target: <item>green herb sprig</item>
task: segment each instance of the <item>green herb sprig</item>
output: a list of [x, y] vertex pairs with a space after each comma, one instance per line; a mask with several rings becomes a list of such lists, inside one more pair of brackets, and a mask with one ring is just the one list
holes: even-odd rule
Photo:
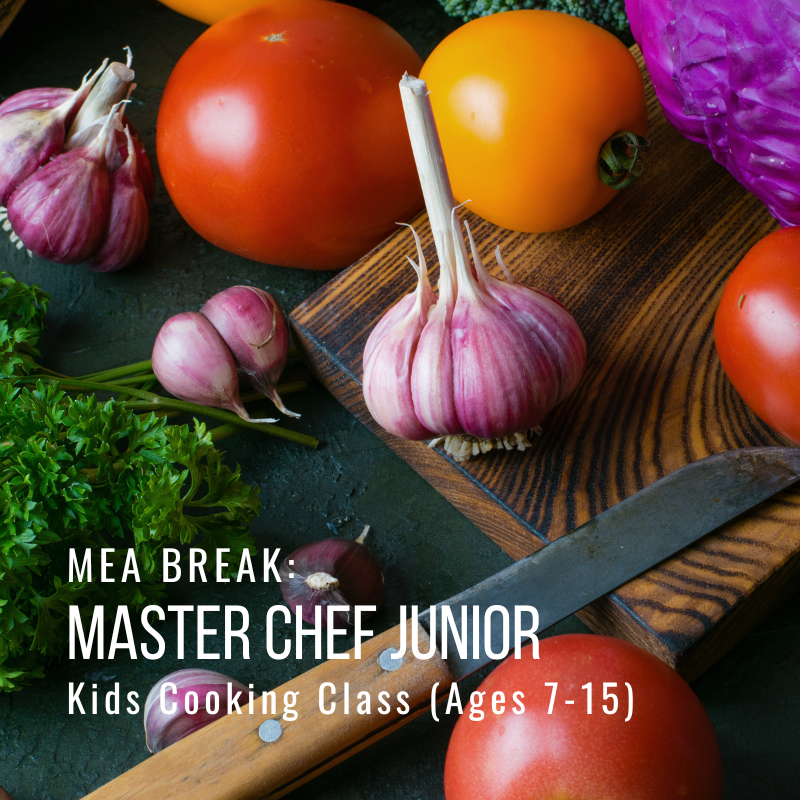
[[[88, 614], [95, 604], [104, 604], [109, 611], [122, 603], [137, 608], [162, 597], [160, 551], [166, 545], [188, 544], [206, 549], [208, 569], [216, 568], [215, 548], [229, 548], [229, 563], [236, 565], [243, 551], [254, 545], [248, 526], [259, 511], [258, 489], [242, 482], [239, 469], [229, 469], [213, 442], [243, 428], [243, 421], [234, 415], [150, 392], [155, 384], [149, 362], [74, 379], [59, 375], [36, 364], [48, 297], [38, 286], [28, 286], [0, 272], [0, 690], [13, 691], [42, 676], [44, 666], [65, 651], [69, 605], [76, 605]], [[118, 547], [115, 583], [68, 581], [69, 548], [90, 549], [96, 576], [101, 547]], [[226, 423], [211, 430], [196, 420], [190, 425], [170, 424], [170, 417], [188, 412], [215, 417]], [[123, 548], [133, 547], [141, 580], [121, 582]], [[249, 425], [315, 447], [316, 439], [275, 426]], [[281, 387], [283, 393], [304, 388], [303, 381]], [[96, 391], [118, 394], [117, 399], [99, 400]]]

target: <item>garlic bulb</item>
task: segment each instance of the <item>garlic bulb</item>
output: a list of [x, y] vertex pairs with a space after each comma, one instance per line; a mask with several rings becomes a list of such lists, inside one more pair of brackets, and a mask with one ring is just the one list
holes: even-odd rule
[[392, 434], [410, 439], [431, 439], [430, 446], [441, 445], [458, 462], [495, 448], [522, 450], [530, 446], [528, 431], [536, 430], [548, 412], [574, 390], [582, 374], [586, 357], [585, 341], [574, 318], [555, 298], [517, 283], [504, 263], [498, 249], [495, 254], [507, 281], [490, 276], [478, 254], [468, 227], [472, 259], [471, 265], [451, 191], [424, 81], [406, 75], [400, 85], [409, 129], [440, 263], [438, 297], [429, 286], [425, 261], [415, 233], [419, 260], [417, 288], [388, 311], [369, 337], [363, 356], [363, 382], [365, 402], [376, 421]]
[[24, 90], [0, 104], [0, 223], [17, 247], [57, 263], [72, 264], [90, 260], [90, 267], [99, 272], [114, 271], [130, 264], [143, 250], [149, 229], [149, 209], [153, 201], [155, 188], [152, 168], [138, 134], [122, 110], [135, 86], [129, 50], [127, 65], [106, 60], [94, 74], [86, 76], [78, 90], [48, 88]]

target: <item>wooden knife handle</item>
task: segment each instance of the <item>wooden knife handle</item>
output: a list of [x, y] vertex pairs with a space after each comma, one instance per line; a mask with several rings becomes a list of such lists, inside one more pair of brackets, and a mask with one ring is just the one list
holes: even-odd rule
[[[281, 798], [297, 787], [368, 746], [430, 708], [432, 687], [438, 682], [437, 695], [446, 691], [454, 679], [438, 651], [429, 660], [417, 660], [407, 651], [398, 669], [384, 670], [378, 659], [387, 648], [400, 648], [400, 625], [361, 644], [361, 660], [355, 660], [353, 649], [348, 660], [330, 660], [275, 689], [278, 713], [262, 714], [262, 699], [257, 695], [252, 715], [249, 706], [242, 702], [242, 715], [233, 712], [151, 757], [86, 797], [92, 800], [246, 800]], [[283, 698], [286, 691], [298, 692], [296, 706], [297, 720], [289, 722], [283, 720]], [[280, 737], [267, 743], [259, 735], [259, 726], [269, 719], [281, 723]], [[335, 684], [336, 692], [325, 691], [326, 709], [335, 700], [337, 710], [328, 716], [320, 712], [319, 687], [326, 682]], [[365, 690], [371, 695], [371, 714], [357, 714], [357, 694]], [[378, 714], [379, 692], [389, 692], [390, 714]], [[408, 714], [399, 714], [398, 692], [407, 692]], [[429, 639], [426, 630], [419, 628], [420, 652], [427, 652]], [[350, 713], [344, 714], [344, 683], [349, 683]], [[405, 630], [410, 649], [411, 621]], [[278, 730], [274, 721], [269, 727]]]

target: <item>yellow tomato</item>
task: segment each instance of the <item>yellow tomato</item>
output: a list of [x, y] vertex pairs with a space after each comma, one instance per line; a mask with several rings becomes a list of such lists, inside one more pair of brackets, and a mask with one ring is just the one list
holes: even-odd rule
[[645, 136], [647, 123], [643, 78], [634, 57], [618, 39], [598, 26], [563, 13], [521, 9], [479, 18], [454, 31], [433, 51], [420, 74], [427, 83], [454, 195], [458, 203], [471, 199], [470, 209], [497, 225], [514, 230], [537, 232], [560, 230], [583, 221], [605, 206], [618, 191], [600, 182], [597, 159], [604, 142], [622, 130]]
[[264, 0], [160, 0], [168, 7], [191, 18], [211, 25], [231, 15], [260, 4]]

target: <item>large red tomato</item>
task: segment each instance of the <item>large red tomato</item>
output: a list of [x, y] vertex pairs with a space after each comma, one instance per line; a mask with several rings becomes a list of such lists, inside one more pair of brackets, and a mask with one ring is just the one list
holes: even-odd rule
[[[482, 705], [485, 715], [482, 721], [473, 721], [466, 712], [457, 722], [448, 748], [445, 770], [445, 793], [447, 800], [696, 800], [719, 800], [722, 796], [721, 758], [713, 728], [700, 702], [686, 682], [659, 659], [634, 645], [613, 638], [584, 634], [551, 637], [540, 642], [540, 660], [532, 660], [530, 647], [524, 649], [520, 661], [509, 657], [478, 688], [485, 693]], [[492, 704], [496, 692], [505, 693], [505, 713], [493, 713]], [[524, 713], [515, 714], [514, 692], [523, 692]], [[629, 698], [626, 682], [632, 687], [633, 709], [628, 722]], [[587, 713], [587, 684], [591, 684], [591, 714]]]
[[800, 227], [790, 227], [773, 232], [755, 245], [736, 268], [726, 283], [716, 315], [714, 328], [715, 342], [724, 371], [747, 404], [761, 418], [779, 432], [800, 444]]
[[389, 26], [364, 11], [324, 0], [271, 0], [213, 25], [182, 56], [167, 83], [158, 117], [157, 148], [159, 165], [169, 194], [186, 221], [202, 236], [226, 250], [266, 263], [317, 269], [341, 268], [356, 260], [422, 207], [422, 198], [403, 113], [398, 84], [404, 72], [418, 73], [422, 62], [409, 44]]

